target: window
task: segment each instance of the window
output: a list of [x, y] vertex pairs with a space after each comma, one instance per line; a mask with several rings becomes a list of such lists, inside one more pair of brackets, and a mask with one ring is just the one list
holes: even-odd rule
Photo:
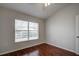
[[39, 35], [38, 30], [38, 23], [29, 22], [29, 40], [38, 39], [38, 33]]
[[39, 39], [39, 24], [38, 23], [30, 22], [21, 20], [17, 20], [16, 18], [15, 23], [15, 42], [19, 42], [23, 41], [34, 40]]

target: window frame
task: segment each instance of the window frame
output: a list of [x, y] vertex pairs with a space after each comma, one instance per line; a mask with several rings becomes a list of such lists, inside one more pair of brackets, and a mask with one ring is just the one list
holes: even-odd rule
[[[40, 30], [39, 32], [40, 27], [38, 22], [28, 21], [28, 24], [30, 23], [29, 22], [36, 23], [38, 23], [38, 39], [31, 39], [34, 40], [38, 40], [40, 35]], [[29, 31], [35, 31], [37, 30], [28, 30], [28, 39], [29, 37]], [[29, 25], [28, 25], [28, 29], [29, 29]], [[30, 40], [29, 38], [28, 40]]]
[[[24, 21], [28, 22], [28, 28], [27, 26], [28, 30], [27, 29], [28, 33], [28, 37], [27, 38], [29, 39], [21, 41], [17, 41], [16, 36], [16, 28], [15, 31], [15, 41], [14, 39], [15, 43], [21, 42], [30, 41], [32, 41], [28, 38], [30, 38], [29, 35], [29, 30], [30, 32], [29, 27], [29, 22], [36, 23], [38, 24], [38, 39], [31, 39], [34, 40], [38, 40], [40, 37], [40, 30], [39, 32], [40, 28], [39, 22], [37, 22], [25, 20], [21, 19], [23, 20], [19, 19], [14, 19], [17, 20]], [[36, 30], [31, 30], [34, 31]], [[15, 25], [16, 27], [16, 24]]]

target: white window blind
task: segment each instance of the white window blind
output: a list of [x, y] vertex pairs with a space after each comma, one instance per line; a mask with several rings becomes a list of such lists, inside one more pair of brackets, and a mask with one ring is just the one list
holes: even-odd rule
[[15, 42], [19, 42], [23, 41], [34, 40], [39, 39], [39, 24], [35, 22], [30, 22], [21, 20], [15, 19]]

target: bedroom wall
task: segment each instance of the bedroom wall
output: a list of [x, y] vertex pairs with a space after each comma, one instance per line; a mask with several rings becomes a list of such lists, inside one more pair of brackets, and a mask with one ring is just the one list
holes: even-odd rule
[[[45, 27], [44, 20], [39, 18], [33, 17], [19, 12], [12, 10], [6, 8], [0, 7], [0, 53], [4, 53], [9, 51], [13, 51], [18, 49], [30, 47], [35, 45], [40, 44], [46, 41], [43, 39], [45, 38], [45, 34], [44, 30], [45, 32]], [[15, 43], [14, 41], [15, 39], [14, 35], [15, 37], [14, 32], [15, 34], [14, 30], [15, 28], [14, 27], [15, 23], [14, 25], [15, 19], [18, 19], [27, 20], [28, 16], [30, 17], [29, 20], [30, 21], [38, 22], [40, 26], [40, 31], [39, 29], [40, 36], [38, 40], [34, 40], [22, 42]], [[31, 18], [33, 19], [30, 19]]]
[[76, 51], [76, 47], [75, 42], [76, 44], [75, 33], [75, 19], [76, 15], [79, 15], [79, 4], [72, 4], [70, 5], [65, 7], [58, 11], [53, 15], [49, 18], [48, 19], [46, 22], [46, 40], [48, 44], [54, 45], [61, 48], [71, 51], [75, 52]]

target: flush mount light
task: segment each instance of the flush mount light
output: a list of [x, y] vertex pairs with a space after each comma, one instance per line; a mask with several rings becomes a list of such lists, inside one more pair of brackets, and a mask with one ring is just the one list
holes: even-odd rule
[[45, 3], [44, 6], [46, 7], [50, 5], [52, 3]]
[[42, 5], [42, 9], [45, 11], [51, 4], [52, 6], [52, 3], [43, 3]]

